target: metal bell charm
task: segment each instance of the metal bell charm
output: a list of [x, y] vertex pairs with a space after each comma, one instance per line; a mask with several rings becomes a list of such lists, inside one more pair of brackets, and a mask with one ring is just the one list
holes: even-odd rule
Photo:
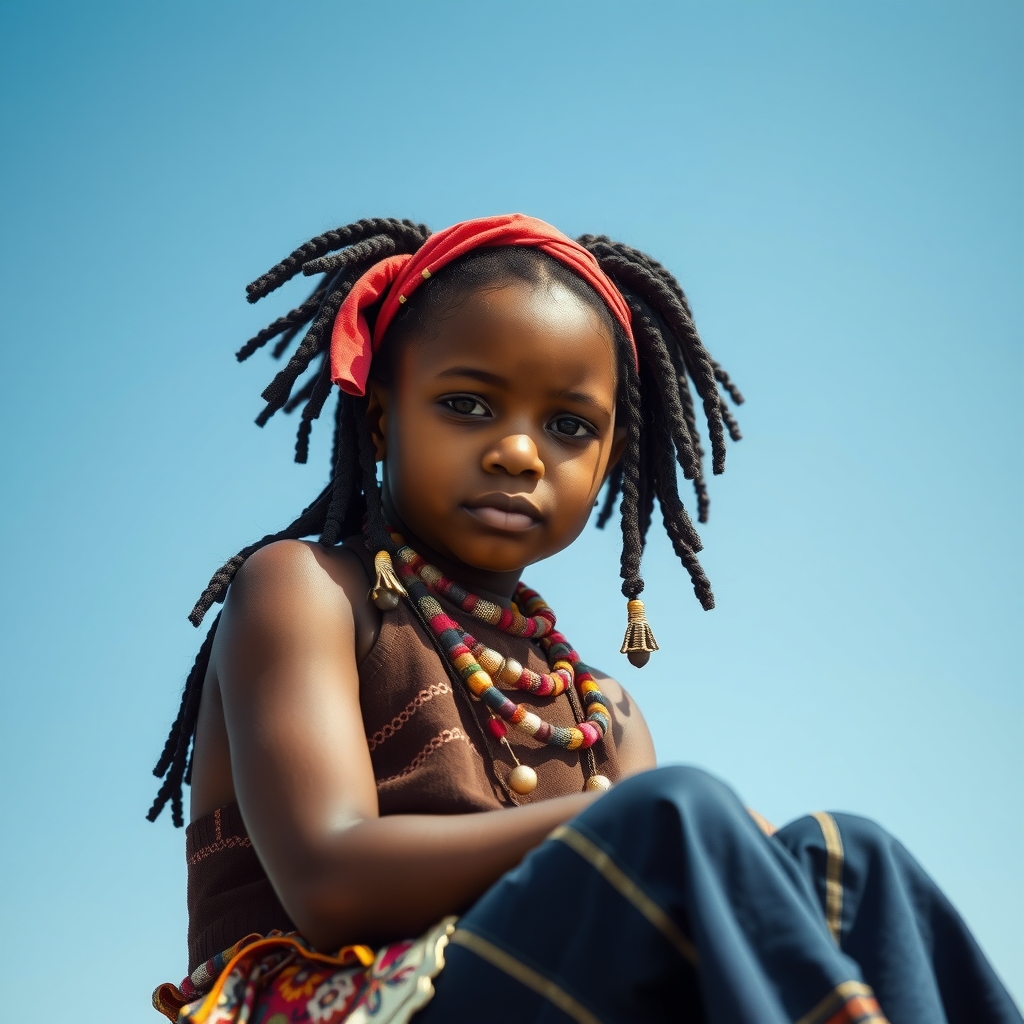
[[643, 602], [638, 599], [632, 599], [627, 602], [628, 623], [620, 653], [626, 654], [630, 663], [639, 668], [647, 664], [651, 653], [659, 649], [650, 626], [646, 618]]
[[374, 557], [374, 565], [376, 572], [376, 577], [374, 585], [369, 595], [375, 606], [382, 611], [391, 611], [398, 607], [402, 596], [407, 596], [407, 592], [395, 573], [390, 554], [385, 550], [380, 550]]

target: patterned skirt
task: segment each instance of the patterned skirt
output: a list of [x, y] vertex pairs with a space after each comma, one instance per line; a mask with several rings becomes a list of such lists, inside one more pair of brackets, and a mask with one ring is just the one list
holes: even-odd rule
[[432, 980], [444, 966], [443, 951], [454, 928], [455, 918], [447, 918], [419, 939], [390, 944], [375, 953], [368, 946], [346, 946], [333, 956], [314, 951], [297, 933], [251, 934], [195, 970], [181, 985], [163, 984], [153, 994], [154, 1007], [171, 1020], [180, 1024], [403, 1024], [433, 996]]
[[179, 987], [163, 985], [153, 997], [158, 1009], [181, 1024], [398, 1024], [414, 1017], [414, 1024], [637, 1024], [1024, 1024], [1022, 1017], [954, 908], [908, 852], [878, 825], [853, 815], [820, 813], [802, 818], [767, 837], [727, 786], [695, 768], [662, 768], [626, 780], [550, 837], [490, 888], [458, 922], [449, 918], [418, 940], [372, 949], [348, 946], [332, 958], [315, 953], [297, 936], [250, 937], [197, 971]]

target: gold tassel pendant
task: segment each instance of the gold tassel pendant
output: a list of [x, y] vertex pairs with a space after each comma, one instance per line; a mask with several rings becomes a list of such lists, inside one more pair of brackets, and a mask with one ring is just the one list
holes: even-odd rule
[[646, 618], [643, 602], [638, 599], [632, 599], [627, 602], [628, 623], [620, 653], [626, 654], [631, 664], [639, 668], [647, 664], [651, 653], [659, 649], [650, 626]]
[[380, 550], [374, 557], [374, 565], [376, 572], [375, 583], [368, 596], [380, 611], [390, 611], [396, 609], [402, 596], [407, 596], [407, 592], [395, 572], [390, 554], [385, 550]]

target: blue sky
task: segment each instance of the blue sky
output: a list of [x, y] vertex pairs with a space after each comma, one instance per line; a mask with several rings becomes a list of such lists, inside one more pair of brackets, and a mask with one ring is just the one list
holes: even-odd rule
[[322, 430], [306, 468], [289, 463], [294, 423], [251, 424], [273, 369], [267, 356], [238, 367], [232, 351], [299, 293], [297, 288], [248, 308], [243, 286], [307, 236], [366, 215], [397, 215], [440, 226], [472, 216], [517, 210], [548, 219], [569, 233], [605, 232], [649, 251], [679, 275], [708, 346], [748, 395], [725, 476], [714, 480], [704, 562], [719, 602], [702, 613], [659, 535], [645, 557], [648, 609], [663, 651], [640, 673], [616, 653], [624, 616], [616, 578], [616, 536], [594, 532], [525, 578], [548, 598], [584, 658], [620, 676], [646, 710], [662, 760], [708, 767], [775, 821], [826, 807], [874, 816], [901, 838], [947, 890], [1019, 1000], [1024, 998], [1022, 610], [1024, 157], [1024, 8], [1013, 2], [505, 3], [8, 3], [0, 7], [0, 293], [3, 303], [0, 423], [0, 787], [4, 1018], [130, 1022], [147, 1019], [149, 991], [185, 972], [183, 833], [143, 819], [156, 783], [150, 774], [200, 638], [184, 617], [212, 570], [246, 541], [283, 526], [324, 483], [328, 447]]

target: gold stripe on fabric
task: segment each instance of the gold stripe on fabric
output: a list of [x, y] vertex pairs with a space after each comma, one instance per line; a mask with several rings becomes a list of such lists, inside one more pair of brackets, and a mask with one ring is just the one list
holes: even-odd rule
[[450, 938], [450, 943], [462, 946], [549, 1001], [578, 1024], [602, 1024], [598, 1018], [554, 982], [537, 972], [508, 953], [472, 932], [457, 928]]
[[836, 822], [832, 815], [825, 812], [815, 812], [813, 816], [821, 828], [826, 848], [825, 909], [826, 923], [837, 945], [840, 944], [843, 895], [842, 878], [844, 853], [841, 836]]
[[667, 913], [638, 886], [612, 859], [607, 853], [573, 828], [563, 825], [555, 829], [547, 838], [562, 842], [589, 863], [628, 901], [656, 928], [668, 939], [683, 957], [696, 967], [700, 963], [696, 949]]
[[[874, 1001], [874, 992], [868, 985], [855, 981], [848, 981], [839, 985], [822, 1000], [807, 1014], [799, 1019], [795, 1024], [823, 1024], [850, 999], [854, 997], [860, 997]], [[884, 1016], [872, 1014], [867, 1020], [863, 1020], [863, 1024], [886, 1024]]]

